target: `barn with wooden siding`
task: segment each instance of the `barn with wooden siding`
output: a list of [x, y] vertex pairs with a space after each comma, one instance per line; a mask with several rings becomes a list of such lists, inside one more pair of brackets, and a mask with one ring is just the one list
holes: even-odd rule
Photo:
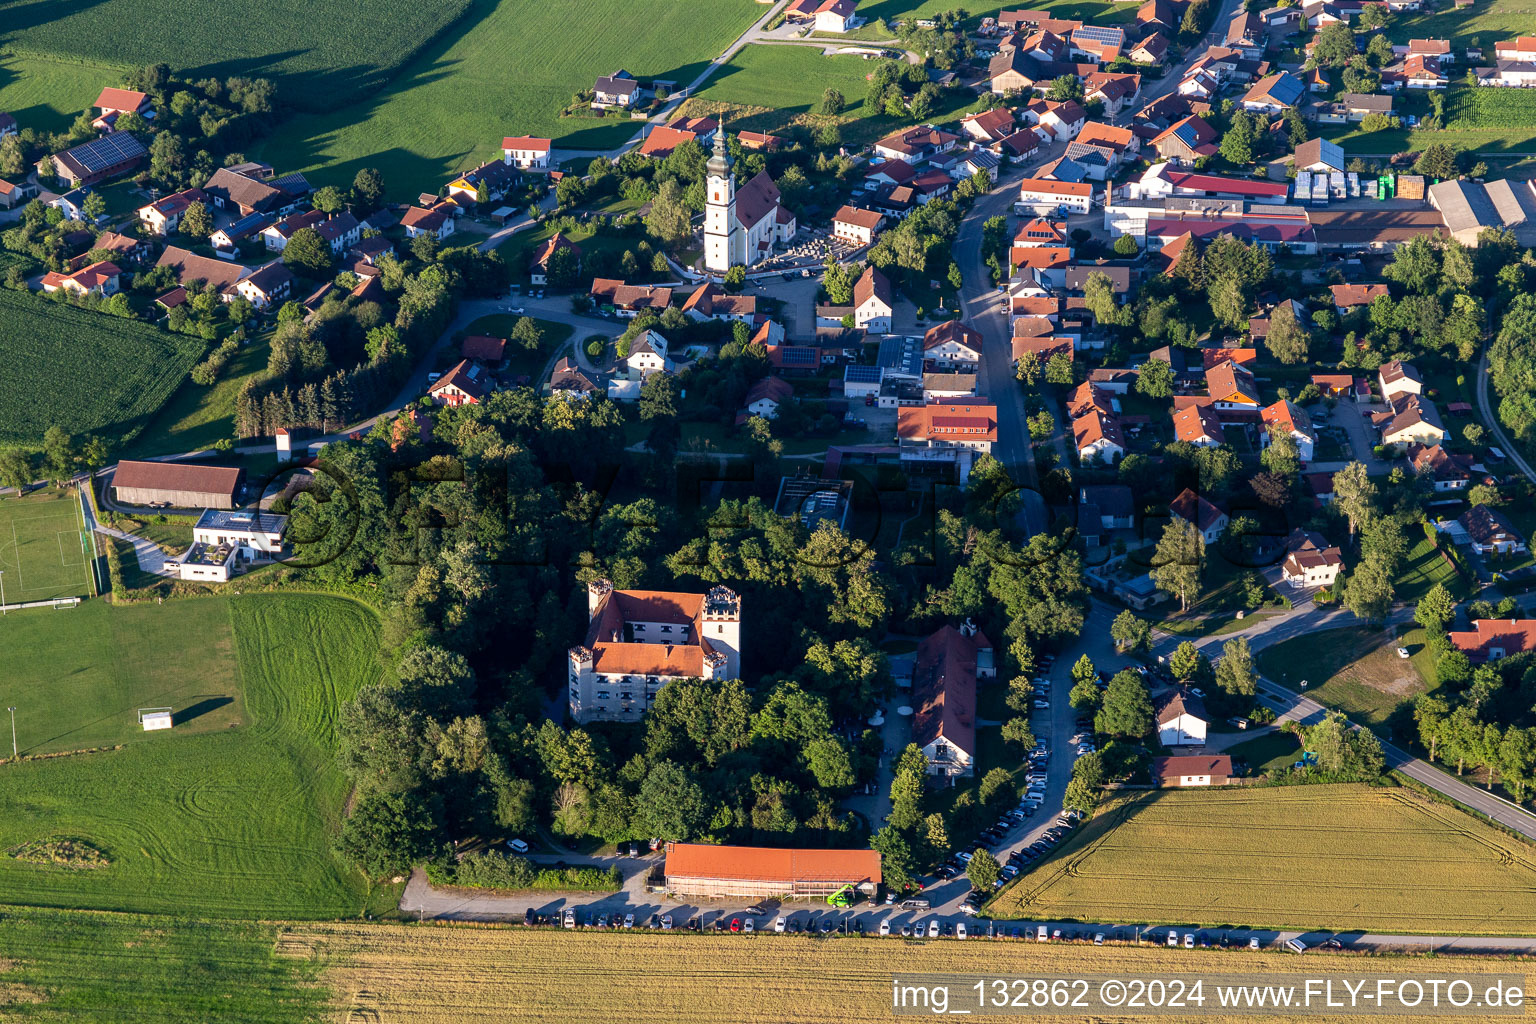
[[244, 486], [244, 469], [198, 464], [125, 460], [119, 463], [111, 484], [119, 503], [144, 506], [167, 505], [179, 508], [234, 509]]

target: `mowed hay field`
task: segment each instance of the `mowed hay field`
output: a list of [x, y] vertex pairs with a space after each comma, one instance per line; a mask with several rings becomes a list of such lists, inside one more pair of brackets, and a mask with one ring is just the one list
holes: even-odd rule
[[0, 290], [0, 444], [37, 448], [47, 427], [58, 425], [71, 435], [99, 434], [117, 443], [137, 434], [182, 382], [207, 347], [203, 339], [164, 331], [147, 324], [59, 304], [24, 293]]
[[407, 65], [389, 87], [360, 102], [293, 119], [279, 127], [271, 139], [251, 154], [286, 170], [303, 170], [315, 184], [350, 184], [358, 168], [380, 167], [390, 194], [397, 199], [413, 199], [422, 191], [435, 192], [452, 172], [498, 156], [503, 136], [528, 134], [554, 138], [559, 148], [605, 150], [622, 144], [638, 131], [642, 123], [625, 118], [559, 117], [574, 92], [592, 87], [596, 78], [624, 68], [643, 81], [659, 78], [687, 85], [765, 10], [746, 0], [646, 0], [585, 0], [579, 5], [521, 0], [475, 0], [470, 12], [445, 37]]
[[[186, 78], [245, 76], [278, 78], [285, 103], [320, 110], [342, 98], [381, 86], [390, 74], [466, 10], [470, 0], [377, 0], [362, 7], [325, 0], [231, 0], [197, 5], [196, 17], [188, 17], [189, 8], [172, 0], [97, 0], [91, 3], [44, 3], [37, 0], [0, 0], [0, 44], [21, 51], [58, 55], [125, 67], [164, 62]], [[116, 79], [99, 85], [121, 85]]]
[[[117, 84], [122, 72], [109, 66], [51, 59], [33, 54], [23, 55], [0, 55], [0, 110], [14, 115], [20, 125], [50, 132], [65, 131], [77, 115], [92, 104], [104, 86]], [[0, 4], [0, 26], [4, 23], [5, 7]]]
[[1158, 791], [1117, 798], [1060, 851], [1018, 878], [987, 906], [996, 917], [1082, 920], [1094, 922], [1353, 930], [1409, 934], [1536, 934], [1536, 849], [1457, 810], [1402, 788], [1311, 786]]
[[[1169, 950], [1156, 947], [1039, 945], [1021, 942], [836, 938], [823, 940], [800, 936], [721, 936], [684, 933], [585, 933], [359, 923], [300, 927], [279, 943], [282, 954], [321, 963], [320, 978], [338, 1002], [335, 1020], [394, 1024], [468, 1024], [517, 1021], [610, 1024], [616, 1020], [688, 1021], [692, 1024], [739, 1024], [744, 1021], [819, 1024], [890, 1019], [892, 976], [897, 973], [1026, 977], [1104, 974], [1149, 978], [1174, 972], [1267, 973], [1296, 978], [1297, 962], [1280, 954], [1229, 950]], [[1417, 958], [1380, 957], [1369, 960], [1370, 973], [1423, 975], [1431, 967]], [[1306, 964], [1310, 976], [1363, 968], [1359, 959], [1313, 957]], [[1519, 963], [1457, 957], [1457, 972], [1520, 971]], [[1030, 1014], [1028, 1020], [1082, 1022], [1083, 1015]], [[1252, 1020], [1213, 1012], [1200, 1021]], [[1317, 1016], [1321, 1022], [1364, 1018]], [[1432, 970], [1449, 970], [1442, 958]]]
[[[359, 687], [379, 678], [376, 615], [355, 601], [321, 595], [279, 594], [190, 600], [123, 609], [92, 601], [74, 610], [16, 612], [0, 621], [0, 656], [9, 669], [0, 689], [18, 707], [18, 735], [30, 742], [29, 730], [71, 749], [92, 741], [122, 743], [119, 749], [0, 764], [0, 891], [8, 903], [220, 916], [339, 917], [361, 913], [372, 895], [360, 874], [333, 854], [330, 845], [347, 796], [347, 782], [334, 763], [336, 711]], [[71, 869], [16, 859], [24, 846], [61, 840], [82, 842], [106, 856], [104, 866]], [[167, 732], [137, 732], [135, 711], [140, 702], [175, 705], [185, 723]], [[78, 655], [66, 651], [71, 642], [85, 649]]]

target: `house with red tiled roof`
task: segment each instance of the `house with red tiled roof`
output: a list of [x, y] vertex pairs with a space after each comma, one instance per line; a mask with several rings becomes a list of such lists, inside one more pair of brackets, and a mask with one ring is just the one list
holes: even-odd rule
[[1360, 306], [1367, 306], [1378, 297], [1390, 295], [1388, 286], [1382, 282], [1376, 284], [1351, 284], [1330, 286], [1330, 290], [1336, 310], [1342, 317]]
[[1427, 445], [1416, 444], [1408, 446], [1407, 459], [1417, 475], [1429, 479], [1435, 492], [1463, 491], [1469, 487], [1472, 477], [1471, 466], [1474, 460], [1473, 456], [1466, 454], [1452, 454], [1439, 444]]
[[1281, 399], [1261, 411], [1261, 421], [1265, 429], [1261, 437], [1261, 445], [1266, 448], [1277, 431], [1289, 435], [1296, 443], [1300, 460], [1304, 463], [1312, 461], [1316, 437], [1316, 433], [1307, 414], [1289, 399]]
[[1226, 512], [1202, 496], [1197, 495], [1193, 490], [1186, 488], [1170, 504], [1170, 513], [1176, 518], [1182, 519], [1195, 527], [1207, 545], [1215, 543], [1229, 524], [1230, 518]]
[[923, 356], [925, 360], [945, 369], [975, 369], [981, 359], [982, 335], [958, 320], [950, 320], [930, 328], [925, 332], [923, 344]]
[[454, 232], [455, 228], [454, 204], [444, 201], [427, 208], [413, 206], [407, 209], [400, 218], [400, 224], [405, 229], [407, 236], [413, 239], [421, 235], [431, 235], [441, 241]]
[[698, 322], [712, 320], [725, 321], [738, 320], [750, 325], [755, 320], [757, 299], [755, 295], [727, 293], [711, 280], [707, 279], [690, 294], [682, 307], [682, 312]]
[[1005, 106], [998, 106], [982, 112], [965, 116], [960, 121], [961, 130], [968, 136], [986, 145], [991, 145], [1004, 139], [1016, 132], [1016, 122], [1013, 110]]
[[182, 217], [191, 205], [201, 202], [206, 203], [208, 197], [201, 189], [191, 188], [166, 196], [137, 209], [137, 218], [152, 233], [163, 236], [168, 235], [177, 229]]
[[1214, 447], [1226, 443], [1222, 425], [1213, 408], [1207, 404], [1191, 404], [1175, 410], [1173, 416], [1175, 439], [1201, 447]]
[[725, 586], [715, 586], [704, 594], [615, 589], [611, 582], [602, 578], [588, 585], [589, 628], [583, 642], [569, 650], [569, 710], [574, 721], [582, 724], [593, 721], [639, 721], [666, 685], [677, 679], [723, 680], [741, 677], [741, 597]]
[[670, 305], [673, 297], [673, 289], [669, 287], [630, 285], [621, 280], [594, 278], [589, 290], [590, 298], [600, 307], [611, 307], [612, 311], [622, 318], [632, 319], [642, 311], [649, 310], [660, 314]]
[[881, 212], [844, 205], [834, 214], [832, 222], [833, 236], [859, 246], [872, 244], [876, 235], [885, 220]]
[[483, 367], [467, 359], [461, 360], [429, 386], [428, 393], [434, 404], [452, 407], [482, 403], [490, 394], [493, 389], [488, 375]]
[[1151, 772], [1154, 784], [1163, 788], [1186, 787], [1226, 786], [1232, 774], [1231, 755], [1221, 754], [1202, 754], [1153, 758]]
[[945, 625], [922, 641], [915, 655], [912, 674], [912, 698], [913, 710], [912, 741], [918, 745], [928, 762], [928, 772], [941, 778], [972, 777], [976, 752], [976, 680], [996, 677], [996, 665], [992, 641], [974, 628]]
[[997, 410], [993, 402], [977, 401], [938, 403], [898, 409], [897, 434], [901, 445], [935, 447], [963, 447], [989, 453], [997, 438]]
[[1466, 655], [1473, 662], [1480, 663], [1496, 660], [1523, 652], [1536, 651], [1536, 619], [1478, 619], [1473, 622], [1471, 631], [1449, 631], [1447, 635], [1452, 646]]
[[1282, 565], [1282, 575], [1286, 582], [1297, 588], [1325, 587], [1333, 585], [1345, 566], [1339, 547], [1329, 545], [1321, 535], [1298, 527], [1291, 533], [1286, 544], [1287, 555]]
[[120, 290], [120, 276], [122, 271], [114, 262], [102, 261], [87, 266], [68, 275], [50, 271], [42, 277], [41, 286], [45, 293], [63, 291], [70, 294], [108, 296], [115, 294]]
[[1050, 334], [1034, 336], [1022, 336], [1015, 335], [1012, 339], [1012, 358], [1015, 365], [1026, 354], [1033, 353], [1038, 359], [1041, 366], [1058, 354], [1063, 355], [1070, 361], [1074, 356], [1074, 341], [1072, 337]]
[[116, 122], [120, 114], [129, 112], [137, 114], [151, 121], [155, 115], [148, 95], [142, 92], [112, 87], [107, 87], [102, 90], [93, 106], [99, 113], [92, 122], [92, 127], [107, 132], [114, 130]]
[[553, 140], [527, 136], [503, 137], [502, 143], [503, 159], [506, 164], [522, 169], [547, 169]]
[[749, 389], [744, 399], [742, 414], [737, 417], [743, 423], [747, 418], [755, 416], [770, 420], [777, 418], [781, 406], [793, 396], [793, 385], [780, 377], [768, 376], [758, 380]]
[[1259, 392], [1252, 372], [1239, 364], [1229, 360], [1207, 369], [1206, 378], [1208, 393], [1218, 410], [1258, 412], [1259, 408]]
[[529, 268], [530, 282], [535, 285], [547, 285], [549, 262], [557, 250], [570, 250], [579, 275], [582, 253], [581, 247], [564, 236], [558, 229], [553, 235], [538, 246], [530, 259]]
[[928, 125], [920, 125], [898, 131], [877, 141], [874, 146], [875, 155], [883, 160], [915, 164], [954, 149], [960, 140], [958, 136], [940, 130]]

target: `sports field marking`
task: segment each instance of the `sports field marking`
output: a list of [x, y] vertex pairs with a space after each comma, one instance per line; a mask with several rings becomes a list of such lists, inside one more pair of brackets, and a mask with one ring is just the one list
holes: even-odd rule
[[[82, 543], [79, 533], [74, 530], [61, 530], [56, 533], [60, 550], [60, 563], [66, 568], [71, 568], [85, 564], [83, 551], [79, 552], [81, 557], [77, 559], [70, 559], [70, 553], [77, 545]], [[74, 543], [66, 545], [65, 541], [66, 537], [70, 538]]]

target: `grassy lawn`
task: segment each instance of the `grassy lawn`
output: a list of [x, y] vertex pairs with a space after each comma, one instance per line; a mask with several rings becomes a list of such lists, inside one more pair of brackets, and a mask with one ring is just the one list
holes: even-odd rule
[[[498, 155], [502, 136], [526, 134], [555, 138], [562, 149], [606, 150], [627, 141], [641, 125], [627, 118], [561, 118], [560, 112], [576, 91], [591, 88], [596, 78], [624, 67], [642, 81], [660, 77], [687, 84], [762, 12], [760, 8], [734, 0], [703, 0], [689, 4], [631, 4], [616, 0], [589, 0], [576, 15], [566, 5], [473, 0], [468, 14], [447, 35], [421, 52], [383, 89], [360, 101], [292, 119], [252, 155], [287, 170], [303, 170], [314, 184], [349, 185], [357, 170], [368, 165], [382, 168], [392, 199], [414, 198], [420, 191], [435, 191], [450, 174]], [[294, 24], [312, 28], [312, 19], [296, 17]]]
[[270, 350], [270, 332], [263, 332], [243, 346], [211, 388], [186, 380], [122, 453], [123, 457], [132, 458], [207, 450], [217, 441], [234, 437], [234, 420], [236, 400], [245, 382], [265, 376]]
[[1458, 934], [1536, 932], [1536, 904], [1528, 896], [1536, 882], [1536, 849], [1457, 810], [1404, 789], [1343, 785], [1155, 791], [1116, 799], [1052, 857], [1015, 881], [988, 906], [994, 917], [1289, 928], [1365, 929], [1407, 933]]
[[[1259, 654], [1256, 662], [1261, 673], [1274, 682], [1298, 692], [1304, 680], [1306, 696], [1340, 710], [1369, 725], [1402, 724], [1393, 721], [1395, 715], [1407, 715], [1414, 698], [1432, 688], [1432, 666], [1428, 664], [1429, 654], [1424, 649], [1422, 630], [1411, 630], [1399, 639], [1376, 627], [1352, 626], [1294, 638], [1268, 648]], [[1401, 645], [1416, 657], [1402, 660], [1395, 651]]]
[[[75, 118], [95, 100], [104, 86], [119, 84], [120, 72], [109, 66], [51, 59], [35, 54], [21, 55], [7, 54], [0, 57], [0, 110], [14, 115], [21, 130], [30, 127], [45, 132], [61, 132], [67, 130]], [[0, 2], [0, 25], [4, 24], [7, 4]], [[0, 27], [0, 41], [8, 36]]]
[[[27, 0], [0, 0], [0, 43], [17, 50], [48, 53], [124, 67], [162, 62], [190, 78], [256, 75], [277, 78], [282, 99], [288, 103], [320, 110], [366, 89], [378, 89], [402, 62], [465, 11], [469, 0], [417, 0], [411, 4], [391, 3], [375, 18], [356, 18], [344, 4], [298, 0], [231, 0], [205, 9], [195, 22], [178, 20], [179, 8], [169, 0], [100, 0], [94, 3], [38, 5]], [[76, 112], [106, 85], [121, 85], [121, 71], [101, 77]]]
[[[909, 119], [896, 119], [864, 107], [868, 86], [865, 78], [875, 64], [854, 55], [826, 57], [815, 47], [760, 45], [746, 46], [714, 74], [706, 86], [687, 103], [691, 114], [713, 113], [723, 108], [729, 109], [731, 126], [754, 131], [775, 131], [794, 124], [818, 122], [825, 119], [814, 111], [826, 88], [835, 88], [844, 94], [848, 106], [839, 118], [845, 143], [862, 146], [911, 123]], [[975, 102], [975, 95], [962, 89], [944, 92], [930, 120], [936, 123], [952, 118]]]
[[[121, 749], [0, 765], [0, 850], [66, 837], [89, 844], [108, 858], [105, 866], [79, 871], [0, 857], [0, 889], [11, 902], [31, 905], [226, 916], [337, 917], [387, 905], [390, 893], [370, 892], [361, 876], [331, 853], [330, 842], [347, 796], [347, 783], [333, 762], [338, 705], [379, 675], [376, 616], [362, 604], [327, 596], [286, 594], [188, 600], [123, 608], [92, 601], [68, 611], [39, 610], [8, 615], [0, 629], [12, 665], [3, 684], [7, 703], [17, 706], [17, 732], [25, 752], [41, 752], [121, 744]], [[179, 720], [170, 732], [142, 733], [136, 721], [137, 708], [172, 705]]]
[[[553, 226], [546, 222], [534, 228], [517, 232], [498, 246], [497, 250], [513, 273], [514, 281], [526, 284], [526, 277], [529, 263], [535, 250], [553, 235]], [[624, 252], [635, 248], [644, 236], [625, 236], [610, 230], [597, 235], [591, 227], [583, 225], [574, 231], [568, 232], [562, 236], [582, 247], [584, 260], [598, 253], [612, 253], [615, 267]], [[648, 265], [642, 271], [629, 280], [633, 283], [656, 279], [657, 275], [651, 274]]]
[[1421, 537], [1410, 549], [1394, 585], [1396, 600], [1414, 603], [1436, 584], [1443, 584], [1458, 598], [1466, 596], [1467, 586], [1448, 557], [1443, 555], [1427, 537]]
[[[534, 318], [543, 336], [541, 345], [537, 349], [529, 350], [510, 338], [513, 328], [521, 317], [511, 314], [493, 314], [476, 320], [455, 336], [460, 340], [466, 336], [482, 335], [509, 339], [506, 348], [506, 376], [510, 378], [526, 376], [532, 381], [541, 378], [545, 366], [553, 355], [564, 350], [573, 329], [572, 325]], [[457, 351], [450, 357], [457, 362]]]
[[1225, 752], [1235, 760], [1241, 759], [1247, 763], [1249, 776], [1260, 776], [1268, 772], [1288, 768], [1296, 761], [1300, 746], [1296, 737], [1288, 733], [1272, 732], [1227, 748]]
[[0, 586], [8, 603], [39, 601], [62, 597], [89, 597], [94, 593], [90, 557], [79, 500], [75, 492], [49, 489], [0, 500]]

